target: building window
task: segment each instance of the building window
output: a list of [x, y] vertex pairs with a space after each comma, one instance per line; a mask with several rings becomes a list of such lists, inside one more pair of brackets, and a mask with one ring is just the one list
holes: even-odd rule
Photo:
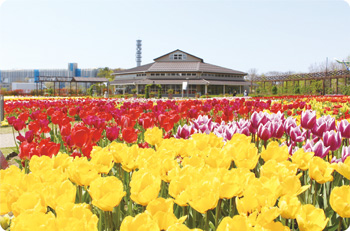
[[170, 56], [170, 60], [185, 60], [187, 59], [187, 55], [182, 53], [176, 53], [171, 55]]

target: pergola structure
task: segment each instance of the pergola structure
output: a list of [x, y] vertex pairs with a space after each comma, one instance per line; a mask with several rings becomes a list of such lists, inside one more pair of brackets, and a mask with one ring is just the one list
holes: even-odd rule
[[[56, 76], [39, 76], [36, 82], [36, 88], [38, 93], [39, 89], [39, 84], [41, 92], [43, 92], [43, 82], [52, 82], [54, 83], [53, 94], [55, 95], [56, 86], [56, 82], [61, 83], [67, 83], [67, 81], [70, 85], [70, 92], [72, 88], [72, 83], [75, 83], [76, 87], [76, 93], [78, 93], [78, 83], [85, 83], [85, 88], [87, 91], [87, 84], [90, 83], [107, 83], [107, 88], [108, 90], [109, 83], [108, 79], [104, 78], [90, 77], [74, 77]], [[58, 87], [59, 96], [60, 94], [60, 88]]]
[[[338, 83], [339, 79], [344, 79], [345, 85], [350, 84], [348, 80], [349, 77], [350, 79], [350, 71], [348, 70], [337, 70], [339, 71], [334, 71], [318, 72], [310, 73], [290, 74], [270, 76], [260, 76], [250, 80], [251, 84], [259, 82], [263, 82], [263, 87], [265, 90], [265, 83], [267, 82], [282, 83], [282, 86], [284, 86], [284, 82], [286, 83], [286, 87], [288, 87], [288, 82], [292, 82], [292, 84], [293, 88], [294, 88], [296, 81], [299, 86], [299, 81], [304, 81], [305, 87], [307, 83], [308, 80], [310, 84], [313, 81], [322, 80], [323, 86], [323, 94], [325, 91], [325, 80], [329, 80], [330, 87], [332, 87], [332, 80], [335, 79], [336, 81], [336, 92], [338, 95]], [[282, 90], [283, 92], [283, 87]]]

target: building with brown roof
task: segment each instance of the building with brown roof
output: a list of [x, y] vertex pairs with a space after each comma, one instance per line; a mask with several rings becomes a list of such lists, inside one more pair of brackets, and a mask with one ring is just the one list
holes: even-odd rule
[[[115, 80], [111, 82], [111, 85], [117, 85], [117, 89], [128, 92], [135, 87], [138, 93], [144, 93], [145, 86], [148, 84], [160, 84], [162, 87], [162, 94], [166, 94], [168, 89], [173, 89], [175, 94], [182, 94], [182, 88], [184, 81], [188, 86], [188, 93], [186, 89], [185, 94], [189, 94], [193, 96], [195, 94], [223, 94], [227, 93], [231, 94], [235, 91], [238, 93], [243, 93], [244, 89], [248, 89], [250, 83], [245, 81], [244, 77], [247, 73], [207, 63], [204, 62], [202, 58], [197, 57], [193, 55], [180, 50], [176, 50], [154, 59], [153, 63], [119, 71], [114, 73], [115, 77]], [[150, 88], [152, 90], [156, 91], [156, 88]]]

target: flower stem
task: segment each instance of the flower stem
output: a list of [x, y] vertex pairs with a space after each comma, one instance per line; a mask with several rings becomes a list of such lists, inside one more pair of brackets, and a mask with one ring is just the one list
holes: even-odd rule
[[339, 217], [339, 220], [338, 231], [341, 231], [342, 226], [342, 222], [343, 218], [341, 217]]
[[[222, 199], [219, 199], [218, 204], [216, 208], [215, 224], [216, 228], [218, 227], [219, 215], [220, 217], [221, 209], [221, 205]], [[206, 215], [208, 213], [207, 211]]]
[[209, 229], [209, 222], [208, 211], [206, 211], [205, 216], [205, 229], [204, 230], [208, 231]]

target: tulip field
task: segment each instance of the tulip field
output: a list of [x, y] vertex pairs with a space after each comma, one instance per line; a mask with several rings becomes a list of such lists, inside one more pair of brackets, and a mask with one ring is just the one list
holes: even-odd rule
[[350, 102], [350, 96], [288, 96], [283, 97], [247, 98], [180, 99], [170, 100], [95, 98], [6, 98], [5, 103], [5, 119], [1, 124], [12, 128], [18, 151], [17, 163], [0, 171], [0, 204], [1, 226], [8, 230], [85, 230], [130, 231], [235, 230], [239, 231], [252, 230], [305, 230], [309, 231], [328, 230], [346, 230], [350, 225]]

